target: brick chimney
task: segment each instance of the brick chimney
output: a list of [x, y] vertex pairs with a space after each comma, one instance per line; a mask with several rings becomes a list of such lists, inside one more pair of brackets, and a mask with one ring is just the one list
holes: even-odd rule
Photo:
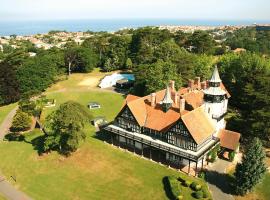
[[173, 91], [174, 93], [175, 89], [175, 81], [171, 80], [170, 81], [170, 85], [171, 91]]
[[194, 80], [189, 79], [188, 82], [189, 91], [192, 91], [194, 88]]
[[201, 84], [200, 77], [196, 77], [195, 80], [195, 86], [196, 84], [199, 91], [201, 88]]
[[184, 109], [185, 111], [185, 99], [181, 97], [180, 96], [179, 106], [180, 114]]
[[154, 107], [155, 107], [156, 103], [156, 93], [151, 93], [150, 97], [151, 99], [151, 106]]
[[205, 90], [207, 87], [206, 81], [202, 81], [204, 82], [201, 82], [201, 89]]

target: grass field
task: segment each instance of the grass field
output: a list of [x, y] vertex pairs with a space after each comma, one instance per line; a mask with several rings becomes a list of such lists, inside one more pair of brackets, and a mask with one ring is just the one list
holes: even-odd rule
[[[64, 199], [68, 200], [105, 199], [129, 200], [158, 199], [167, 199], [163, 183], [163, 177], [171, 175], [182, 176], [186, 179], [193, 181], [195, 179], [173, 170], [114, 147], [100, 140], [95, 138], [94, 127], [89, 124], [86, 128], [87, 134], [87, 140], [79, 149], [79, 150], [67, 158], [53, 152], [47, 155], [39, 156], [35, 146], [31, 144], [31, 141], [43, 134], [36, 130], [32, 133], [28, 133], [26, 137], [26, 142], [4, 142], [0, 143], [0, 169], [6, 177], [15, 176], [17, 180], [15, 184], [18, 188], [37, 200], [55, 200]], [[99, 90], [85, 89], [80, 86], [76, 87], [77, 83], [81, 81], [80, 74], [76, 75], [74, 74], [70, 80], [61, 82], [49, 89], [47, 97], [56, 99], [57, 106], [52, 108], [46, 108], [42, 115], [42, 120], [62, 103], [68, 100], [74, 100], [86, 106], [89, 101], [98, 101], [101, 105], [101, 109], [93, 110], [93, 116], [105, 116], [109, 121], [113, 119], [120, 109], [124, 99], [122, 95], [106, 91]], [[188, 200], [194, 200], [190, 193], [184, 191], [184, 197]], [[201, 180], [197, 180], [201, 185], [206, 184]], [[100, 76], [100, 72], [96, 72], [95, 76]], [[86, 74], [82, 79], [90, 78]], [[65, 91], [57, 92], [60, 88]]]
[[[163, 177], [170, 175], [179, 175], [179, 172], [167, 168], [143, 159], [137, 156], [114, 147], [92, 137], [94, 133], [89, 131], [87, 141], [83, 144], [81, 148], [70, 157], [66, 158], [61, 156], [55, 152], [41, 157], [36, 152], [31, 144], [23, 142], [6, 142], [0, 144], [0, 167], [3, 173], [8, 177], [15, 176], [17, 180], [16, 186], [31, 196], [35, 199], [42, 200], [48, 199], [52, 200], [65, 199], [147, 199], [166, 199], [166, 195], [163, 188]], [[186, 199], [193, 199], [190, 194], [185, 194]], [[193, 179], [181, 173], [186, 179]], [[39, 134], [35, 133], [36, 137]]]
[[0, 124], [1, 124], [7, 115], [12, 109], [16, 107], [17, 104], [12, 104], [5, 106], [1, 106], [0, 109]]
[[0, 200], [7, 200], [7, 199], [0, 194]]

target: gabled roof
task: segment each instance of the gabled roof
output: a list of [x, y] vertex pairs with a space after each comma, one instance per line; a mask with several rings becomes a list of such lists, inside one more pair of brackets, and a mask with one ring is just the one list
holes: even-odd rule
[[194, 109], [200, 107], [203, 103], [203, 99], [204, 93], [201, 91], [196, 90], [194, 91], [188, 92], [182, 95], [184, 96], [182, 96], [186, 101], [186, 103], [190, 105]]
[[209, 118], [205, 113], [203, 109], [203, 107], [199, 107], [188, 113], [182, 116], [182, 120], [193, 138], [197, 144], [199, 144], [209, 137], [214, 133], [215, 129], [214, 125]]
[[146, 106], [147, 110], [147, 115], [146, 122], [144, 126], [151, 129], [164, 132], [165, 131], [174, 123], [180, 118], [180, 113], [176, 111], [178, 110], [173, 109], [169, 109], [166, 113], [164, 113], [160, 104], [156, 105], [156, 107], [152, 107], [152, 106], [147, 104]]
[[226, 149], [232, 150], [236, 150], [239, 145], [239, 141], [241, 136], [241, 134], [237, 132], [231, 131], [225, 129], [221, 129], [218, 134], [218, 136], [220, 139], [220, 143], [221, 147], [228, 148]]
[[[208, 116], [204, 111], [203, 106], [203, 98], [204, 94], [202, 90], [196, 89], [191, 90], [188, 88], [182, 88], [178, 91], [174, 91], [167, 88], [167, 89], [161, 90], [155, 93], [155, 105], [151, 107], [151, 95], [140, 97], [132, 95], [128, 95], [123, 106], [121, 110], [126, 106], [128, 107], [136, 120], [140, 126], [161, 132], [165, 132], [169, 130], [178, 120], [182, 120], [188, 130], [196, 143], [199, 144], [206, 140], [208, 138], [214, 133], [215, 129], [214, 125], [211, 120]], [[185, 100], [186, 105], [191, 105], [185, 108], [189, 110], [181, 110], [180, 114], [180, 108], [179, 99], [175, 102], [176, 93]], [[173, 104], [167, 112], [163, 112], [162, 105], [163, 101], [170, 102]], [[221, 89], [223, 90], [229, 95], [226, 90], [223, 84], [221, 82]]]
[[130, 102], [127, 104], [134, 117], [135, 117], [140, 126], [144, 126], [146, 118], [146, 109], [145, 104], [143, 99], [142, 98], [140, 99], [134, 100]]

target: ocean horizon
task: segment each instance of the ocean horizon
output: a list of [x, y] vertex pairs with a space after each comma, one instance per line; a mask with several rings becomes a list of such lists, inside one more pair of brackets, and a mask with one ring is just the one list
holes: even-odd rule
[[21, 21], [0, 21], [0, 36], [6, 36], [14, 34], [19, 35], [31, 35], [40, 33], [46, 33], [52, 30], [63, 30], [71, 32], [86, 31], [90, 30], [95, 32], [102, 31], [112, 32], [124, 28], [135, 28], [147, 26], [175, 25], [211, 26], [237, 25], [251, 25], [254, 23], [269, 23], [270, 21], [263, 20], [259, 21], [245, 20], [199, 20], [191, 19], [193, 20], [183, 19], [83, 19], [81, 20], [78, 19], [74, 20], [37, 20], [29, 21], [31, 20]]

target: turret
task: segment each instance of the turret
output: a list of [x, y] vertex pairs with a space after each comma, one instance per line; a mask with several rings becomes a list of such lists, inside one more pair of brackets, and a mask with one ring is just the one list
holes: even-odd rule
[[227, 106], [228, 100], [226, 96], [226, 92], [225, 90], [221, 88], [221, 82], [222, 82], [220, 78], [217, 66], [215, 66], [213, 73], [209, 81], [208, 82], [208, 86], [207, 88], [203, 90], [204, 94], [204, 101], [205, 111], [213, 121], [216, 125], [216, 130], [218, 130], [225, 127], [225, 123], [224, 116], [226, 114], [227, 110]]

